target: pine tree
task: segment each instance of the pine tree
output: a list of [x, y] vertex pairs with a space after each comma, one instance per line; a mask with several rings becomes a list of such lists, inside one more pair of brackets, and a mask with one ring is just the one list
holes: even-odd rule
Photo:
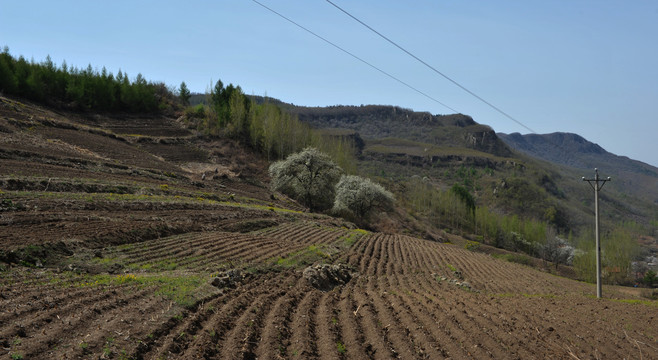
[[179, 98], [182, 104], [186, 106], [189, 105], [189, 99], [190, 101], [191, 94], [185, 82], [183, 81], [180, 86], [179, 93]]

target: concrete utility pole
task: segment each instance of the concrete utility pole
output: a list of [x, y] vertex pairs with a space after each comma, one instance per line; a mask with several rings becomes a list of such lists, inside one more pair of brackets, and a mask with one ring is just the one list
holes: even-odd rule
[[611, 177], [607, 177], [607, 179], [599, 179], [598, 168], [595, 168], [595, 179], [586, 179], [585, 177], [581, 177], [583, 181], [587, 181], [591, 185], [595, 192], [595, 224], [596, 258], [597, 278], [596, 276], [597, 284], [597, 298], [602, 298], [601, 271], [601, 252], [599, 232], [599, 215], [598, 194], [599, 192], [607, 181], [611, 181]]

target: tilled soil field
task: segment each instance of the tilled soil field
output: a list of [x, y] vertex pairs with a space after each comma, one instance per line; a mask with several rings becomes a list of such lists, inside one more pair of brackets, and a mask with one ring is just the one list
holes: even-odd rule
[[[299, 204], [267, 189], [266, 161], [233, 141], [197, 136], [173, 119], [56, 113], [37, 106], [0, 97], [0, 358], [17, 359], [458, 359], [658, 359], [658, 303], [635, 296], [630, 290], [604, 286], [605, 299], [594, 299], [595, 287], [456, 246], [402, 235], [362, 231], [340, 219], [305, 212]], [[323, 279], [329, 287], [316, 288], [322, 269], [333, 268], [342, 270], [341, 276], [328, 272]]]
[[[105, 249], [87, 262], [107, 265], [120, 264], [119, 275], [76, 274], [76, 268], [61, 271], [25, 269], [3, 273], [0, 334], [4, 347], [27, 358], [137, 358], [150, 359], [237, 358], [358, 359], [371, 358], [487, 358], [500, 359], [559, 358], [657, 358], [656, 305], [591, 298], [592, 286], [561, 278], [448, 245], [397, 235], [359, 232], [307, 223], [288, 224], [247, 234], [219, 232], [185, 234]], [[311, 287], [300, 271], [309, 262], [346, 263], [356, 272], [351, 281], [328, 292]], [[241, 269], [243, 274], [234, 284], [219, 289], [209, 285], [214, 275], [227, 269]], [[186, 286], [196, 287], [187, 294]], [[184, 292], [189, 299], [178, 298]]]

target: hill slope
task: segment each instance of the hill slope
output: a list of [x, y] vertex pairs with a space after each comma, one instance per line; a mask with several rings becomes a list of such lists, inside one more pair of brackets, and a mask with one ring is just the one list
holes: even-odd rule
[[[550, 208], [558, 209], [559, 219], [556, 224], [565, 234], [570, 231], [581, 232], [590, 227], [593, 203], [589, 188], [582, 183], [581, 177], [590, 174], [594, 167], [598, 167], [614, 180], [603, 195], [601, 211], [605, 224], [613, 226], [623, 221], [634, 221], [647, 225], [658, 216], [655, 202], [658, 198], [658, 170], [643, 163], [610, 154], [597, 145], [590, 143], [576, 135], [558, 133], [544, 137], [497, 134], [488, 126], [479, 124], [466, 115], [432, 115], [392, 106], [335, 106], [323, 108], [299, 107], [271, 99], [299, 116], [300, 120], [305, 121], [329, 134], [344, 136], [348, 133], [363, 139], [359, 167], [366, 174], [400, 183], [415, 175], [428, 180], [438, 189], [448, 189], [455, 184], [468, 184], [479, 206], [485, 206], [498, 212], [543, 220]], [[510, 189], [506, 184], [514, 184]]]
[[[12, 99], [0, 98], [0, 200], [0, 340], [5, 356], [17, 358], [133, 358], [137, 359], [324, 358], [515, 358], [658, 357], [655, 301], [640, 300], [638, 290], [604, 286], [605, 300], [593, 300], [594, 287], [459, 247], [402, 235], [364, 232], [339, 219], [303, 212], [297, 204], [267, 189], [266, 164], [260, 157], [230, 140], [197, 136], [174, 119], [113, 114], [63, 113]], [[323, 263], [348, 267], [351, 280], [330, 290], [318, 290], [302, 274], [307, 265]], [[601, 319], [592, 322], [591, 313], [599, 314]]]
[[600, 146], [591, 142], [576, 134], [559, 132], [550, 134], [530, 134], [522, 135], [518, 133], [508, 134], [501, 133], [497, 134], [508, 146], [531, 156], [558, 164], [565, 165], [577, 169], [587, 170], [583, 175], [590, 174], [594, 168], [599, 168], [602, 176], [613, 176], [613, 181], [619, 183], [615, 188], [622, 189], [626, 193], [646, 199], [658, 205], [658, 168], [626, 157], [613, 154], [607, 151]]

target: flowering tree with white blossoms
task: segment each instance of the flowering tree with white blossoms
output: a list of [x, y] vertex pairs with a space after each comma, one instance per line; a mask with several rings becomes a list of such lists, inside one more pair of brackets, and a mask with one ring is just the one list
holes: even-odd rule
[[347, 211], [351, 213], [359, 220], [366, 220], [375, 208], [384, 208], [391, 207], [394, 201], [393, 195], [379, 184], [373, 182], [369, 179], [353, 175], [343, 175], [336, 186], [336, 196], [334, 204], [334, 210], [338, 212]]
[[314, 148], [307, 148], [301, 152], [290, 155], [284, 160], [273, 163], [268, 170], [272, 179], [271, 184], [272, 190], [281, 192], [303, 203], [312, 211], [324, 210], [331, 207], [335, 197], [335, 187], [343, 171], [339, 166], [332, 161], [330, 157]]

